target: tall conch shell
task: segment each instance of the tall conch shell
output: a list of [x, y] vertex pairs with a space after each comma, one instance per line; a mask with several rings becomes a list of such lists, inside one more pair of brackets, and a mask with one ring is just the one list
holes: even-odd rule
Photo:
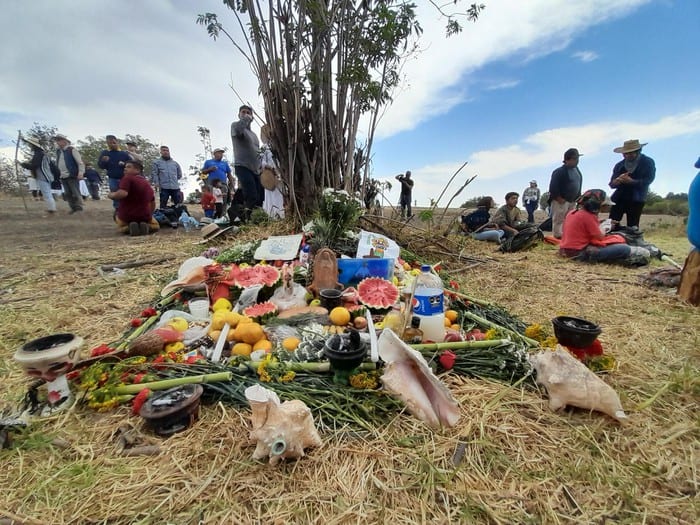
[[320, 446], [322, 442], [314, 424], [310, 409], [302, 401], [296, 400], [287, 401], [281, 403], [276, 393], [259, 385], [255, 385], [245, 389], [245, 396], [251, 406], [252, 411], [251, 420], [253, 428], [250, 434], [250, 439], [257, 442], [257, 446], [253, 454], [253, 459], [261, 459], [269, 456], [269, 464], [274, 465], [286, 458], [295, 458], [304, 457], [304, 448]]
[[438, 427], [442, 425], [453, 427], [459, 419], [459, 406], [447, 387], [436, 377], [420, 353], [407, 345], [391, 330], [384, 329], [378, 340], [378, 354], [387, 363], [381, 379], [385, 389], [400, 398], [406, 405], [409, 412], [432, 427]]
[[556, 351], [546, 351], [530, 356], [530, 361], [537, 374], [537, 383], [545, 387], [549, 397], [549, 405], [552, 410], [556, 411], [567, 405], [603, 412], [619, 421], [625, 421], [628, 417], [623, 410], [617, 393], [608, 385], [561, 346], [557, 346]]

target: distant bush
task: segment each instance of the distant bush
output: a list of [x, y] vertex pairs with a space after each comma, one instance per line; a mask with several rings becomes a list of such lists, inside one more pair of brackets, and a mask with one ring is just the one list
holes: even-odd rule
[[659, 214], [681, 216], [687, 216], [689, 212], [688, 209], [688, 201], [673, 199], [672, 200], [664, 199], [663, 200], [647, 203], [644, 208], [644, 213], [654, 215]]

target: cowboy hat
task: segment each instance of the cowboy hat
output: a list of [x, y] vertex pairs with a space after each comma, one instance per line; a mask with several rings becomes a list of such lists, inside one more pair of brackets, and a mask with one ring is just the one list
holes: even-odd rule
[[641, 150], [643, 146], [647, 145], [647, 143], [640, 144], [639, 139], [633, 139], [629, 140], [626, 140], [621, 147], [614, 148], [614, 153], [628, 153]]
[[40, 144], [36, 138], [30, 137], [22, 137], [22, 140], [38, 148], [43, 149], [42, 145]]
[[[195, 241], [194, 244], [204, 244], [210, 241], [234, 228], [233, 226], [224, 227], [224, 228], [215, 223], [210, 223], [212, 224], [208, 224], [201, 229], [201, 233], [203, 238], [199, 241]], [[237, 229], [233, 231], [237, 231]]]
[[54, 141], [57, 141], [62, 139], [67, 141], [68, 143], [72, 143], [71, 142], [65, 135], [61, 134], [56, 134], [53, 138]]

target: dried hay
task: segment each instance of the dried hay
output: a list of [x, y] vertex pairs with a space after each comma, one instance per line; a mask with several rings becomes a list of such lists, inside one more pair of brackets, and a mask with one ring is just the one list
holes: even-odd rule
[[[553, 414], [540, 393], [491, 382], [447, 376], [446, 381], [462, 406], [462, 420], [455, 429], [435, 432], [402, 413], [371, 434], [348, 429], [322, 430], [323, 445], [301, 460], [276, 468], [250, 460], [248, 413], [219, 405], [203, 406], [198, 424], [167, 440], [153, 439], [163, 450], [159, 456], [121, 457], [114, 434], [127, 421], [142, 430], [140, 421], [123, 408], [101, 415], [79, 407], [39, 423], [15, 437], [14, 448], [1, 451], [0, 516], [24, 523], [108, 522], [113, 523], [575, 523], [695, 523], [698, 515], [699, 395], [698, 362], [699, 335], [698, 310], [683, 305], [675, 296], [636, 285], [637, 270], [578, 264], [557, 258], [553, 247], [543, 245], [522, 254], [494, 253], [494, 245], [456, 238], [470, 255], [490, 262], [468, 267], [439, 253], [435, 258], [454, 270], [465, 293], [500, 304], [529, 322], [545, 325], [557, 314], [579, 315], [602, 325], [602, 346], [617, 359], [619, 369], [605, 378], [620, 394], [631, 421], [622, 427], [606, 417], [577, 410]], [[146, 239], [115, 236], [109, 224], [107, 205], [94, 211], [95, 228], [81, 233], [66, 228], [67, 216], [30, 237], [12, 237], [8, 220], [23, 220], [20, 203], [4, 200], [0, 217], [4, 223], [0, 273], [1, 299], [23, 299], [4, 303], [0, 312], [0, 367], [5, 384], [0, 406], [11, 410], [22, 396], [28, 383], [10, 357], [25, 340], [63, 330], [83, 335], [87, 348], [118, 338], [127, 324], [174, 275], [178, 263], [203, 249], [191, 246], [192, 235], [165, 231]], [[110, 261], [145, 259], [175, 253], [177, 263], [129, 268], [122, 277], [100, 276], [95, 268]], [[681, 258], [688, 246], [679, 233], [664, 230], [646, 235], [650, 241]], [[286, 229], [279, 223], [266, 232], [246, 231], [238, 237], [248, 240]], [[56, 438], [69, 443], [68, 447], [51, 445]]]

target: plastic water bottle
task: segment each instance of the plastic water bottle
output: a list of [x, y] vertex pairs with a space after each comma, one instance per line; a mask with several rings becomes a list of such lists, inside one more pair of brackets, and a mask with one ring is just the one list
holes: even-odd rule
[[189, 215], [184, 211], [183, 210], [180, 216], [179, 221], [183, 226], [186, 232], [190, 232], [192, 225], [189, 219], [190, 219]]
[[444, 312], [444, 290], [441, 279], [436, 275], [432, 273], [430, 265], [421, 265], [421, 272], [416, 278], [416, 285], [413, 304], [414, 305], [413, 314], [420, 319], [420, 329], [423, 333], [423, 339], [436, 342], [443, 342], [445, 337]]
[[305, 244], [302, 248], [299, 255], [299, 261], [301, 265], [308, 265], [309, 261], [310, 252], [310, 248], [309, 244]]

